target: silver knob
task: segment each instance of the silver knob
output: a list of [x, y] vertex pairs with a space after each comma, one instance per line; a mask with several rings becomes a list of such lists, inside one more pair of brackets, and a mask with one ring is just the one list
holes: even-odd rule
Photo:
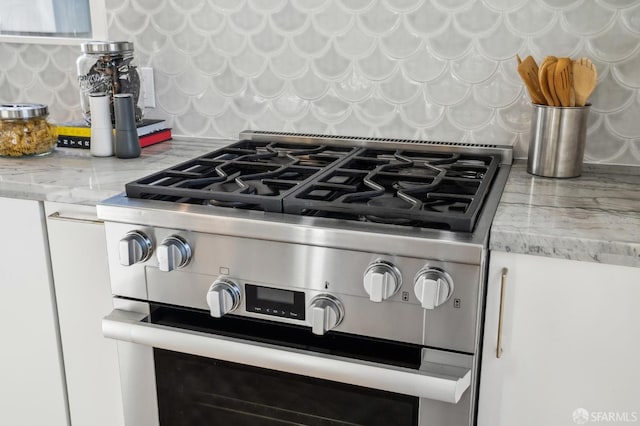
[[157, 257], [159, 269], [162, 271], [169, 271], [186, 266], [190, 262], [192, 255], [192, 251], [188, 242], [182, 237], [174, 235], [167, 238], [158, 246], [156, 255]]
[[234, 310], [239, 306], [241, 299], [241, 292], [239, 286], [232, 280], [225, 278], [219, 278], [210, 286], [207, 296], [207, 300], [210, 310], [210, 315], [213, 317], [219, 318]]
[[416, 296], [421, 303], [424, 309], [434, 309], [447, 301], [451, 296], [453, 292], [453, 281], [450, 275], [441, 269], [435, 268], [425, 268], [416, 275], [414, 283], [414, 291]]
[[397, 267], [390, 263], [385, 261], [379, 260], [369, 265], [364, 275], [363, 281], [365, 290], [369, 295], [371, 301], [376, 302], [380, 302], [392, 296], [398, 291], [401, 286], [402, 282], [401, 274]]
[[340, 300], [335, 297], [328, 294], [323, 294], [315, 297], [311, 300], [308, 309], [308, 316], [310, 319], [312, 326], [312, 332], [318, 335], [322, 335], [339, 325], [342, 321], [344, 317], [344, 308]]
[[130, 231], [119, 241], [119, 262], [124, 266], [130, 266], [137, 263], [143, 262], [150, 258], [153, 251], [152, 247], [152, 243], [149, 237], [140, 231]]

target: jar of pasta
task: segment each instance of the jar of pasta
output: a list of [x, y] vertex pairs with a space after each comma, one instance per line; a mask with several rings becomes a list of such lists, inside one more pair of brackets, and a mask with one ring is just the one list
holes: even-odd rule
[[10, 157], [31, 156], [40, 156], [49, 154], [55, 147], [57, 143], [57, 134], [56, 127], [48, 121], [48, 106], [40, 104], [0, 104], [0, 156]]

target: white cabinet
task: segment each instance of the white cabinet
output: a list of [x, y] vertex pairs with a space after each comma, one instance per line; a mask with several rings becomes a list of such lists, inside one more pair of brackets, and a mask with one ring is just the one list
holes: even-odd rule
[[112, 304], [106, 248], [104, 224], [96, 220], [96, 207], [45, 203], [53, 274], [55, 285], [71, 421], [72, 425], [115, 426], [124, 424], [116, 343], [102, 336], [101, 319], [112, 311]]
[[[498, 252], [492, 252], [489, 271], [478, 419], [478, 426], [576, 425], [583, 420], [592, 421], [617, 420], [608, 423], [620, 424], [624, 420], [640, 422], [640, 268], [625, 267]], [[496, 352], [500, 306], [501, 275], [504, 267], [508, 269], [505, 281], [502, 330], [502, 355], [497, 359]]]
[[68, 424], [65, 388], [59, 342], [53, 284], [51, 278], [45, 223], [42, 203], [35, 201], [0, 198], [0, 209], [1, 213], [0, 230], [2, 241], [0, 251], [0, 424], [15, 426], [63, 426]]

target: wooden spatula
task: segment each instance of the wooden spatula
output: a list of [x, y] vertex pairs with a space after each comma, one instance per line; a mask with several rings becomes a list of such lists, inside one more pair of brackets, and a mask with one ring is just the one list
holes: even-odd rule
[[556, 91], [555, 84], [555, 70], [557, 65], [557, 61], [549, 63], [547, 79], [548, 82], [550, 95], [552, 95], [553, 103], [549, 105], [557, 106], [561, 105]]
[[573, 77], [574, 79], [573, 84], [575, 92], [575, 106], [580, 107], [585, 106], [589, 97], [595, 88], [597, 83], [597, 71], [595, 65], [587, 58], [581, 58], [572, 62]]
[[559, 58], [556, 64], [554, 72], [554, 82], [556, 94], [561, 106], [566, 107], [571, 107], [571, 89], [573, 86], [573, 70], [572, 63], [570, 58]]
[[[551, 65], [557, 63], [557, 58], [554, 56], [547, 56], [543, 61], [540, 67], [538, 75], [539, 80], [539, 84], [547, 105], [555, 106], [554, 95], [552, 95], [549, 85], [549, 69]], [[550, 74], [553, 75], [553, 72]]]
[[546, 104], [545, 98], [541, 90], [538, 79], [538, 73], [539, 71], [538, 66], [532, 56], [527, 56], [523, 62], [520, 58], [517, 54], [518, 66], [518, 72], [524, 82], [531, 99], [534, 104]]

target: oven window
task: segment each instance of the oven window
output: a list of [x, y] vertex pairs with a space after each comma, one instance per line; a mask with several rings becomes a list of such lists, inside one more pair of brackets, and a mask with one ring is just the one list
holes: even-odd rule
[[418, 398], [324, 380], [232, 363], [159, 349], [154, 349], [160, 424], [166, 426], [231, 425], [237, 426], [314, 425], [399, 425], [418, 425]]

